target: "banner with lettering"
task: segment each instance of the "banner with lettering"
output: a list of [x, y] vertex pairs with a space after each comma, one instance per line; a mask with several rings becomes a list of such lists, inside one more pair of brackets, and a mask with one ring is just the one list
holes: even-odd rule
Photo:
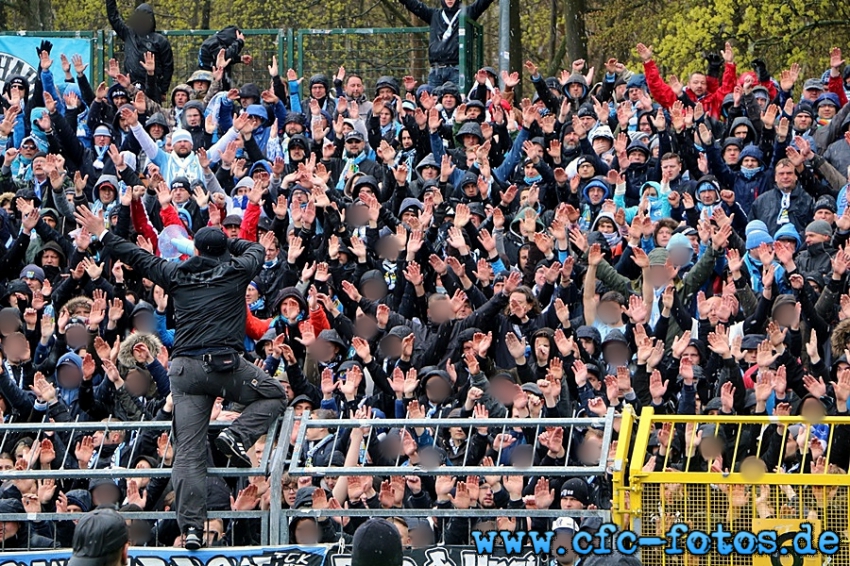
[[[0, 90], [8, 79], [17, 75], [24, 76], [30, 83], [30, 94], [37, 74], [40, 70], [40, 66], [37, 49], [43, 40], [49, 40], [53, 45], [50, 55], [53, 61], [51, 69], [57, 88], [65, 81], [64, 72], [61, 67], [60, 54], [65, 54], [70, 62], [74, 54], [81, 56], [83, 63], [87, 65], [87, 76], [91, 78], [91, 43], [94, 39], [76, 38], [64, 38], [6, 35], [0, 35]], [[71, 73], [75, 75], [72, 67]]]
[[[404, 566], [545, 566], [547, 563], [542, 556], [538, 556], [528, 548], [523, 549], [523, 553], [506, 556], [503, 549], [494, 549], [493, 554], [487, 555], [480, 554], [472, 547], [435, 547], [426, 549], [405, 549], [404, 554]], [[325, 566], [351, 566], [351, 554], [329, 554]]]
[[[129, 553], [131, 566], [323, 566], [329, 547], [283, 546], [285, 547], [232, 547], [210, 548], [194, 552], [171, 548], [158, 548], [132, 547]], [[38, 552], [23, 552], [7, 551], [0, 554], [0, 566], [64, 566], [71, 554], [69, 549], [52, 551]]]

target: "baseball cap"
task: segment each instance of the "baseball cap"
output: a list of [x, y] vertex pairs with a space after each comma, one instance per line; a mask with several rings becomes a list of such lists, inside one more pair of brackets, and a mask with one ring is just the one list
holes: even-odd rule
[[803, 90], [808, 90], [813, 89], [821, 91], [827, 90], [826, 89], [822, 81], [818, 79], [813, 78], [805, 81], [804, 85]]
[[197, 232], [194, 239], [195, 247], [201, 255], [215, 257], [222, 256], [227, 253], [228, 240], [226, 235], [220, 229], [209, 227], [205, 227]]
[[385, 519], [379, 518], [372, 518], [359, 527], [354, 534], [352, 545], [351, 566], [400, 566], [403, 562], [402, 542], [397, 528], [391, 523]]
[[115, 511], [111, 509], [95, 509], [84, 516], [77, 524], [74, 532], [72, 548], [73, 554], [66, 566], [101, 566], [106, 558], [120, 550], [129, 540], [128, 531], [123, 518]]
[[553, 531], [564, 530], [568, 531], [572, 534], [576, 533], [579, 529], [575, 519], [568, 517], [560, 517], [553, 522], [552, 529]]

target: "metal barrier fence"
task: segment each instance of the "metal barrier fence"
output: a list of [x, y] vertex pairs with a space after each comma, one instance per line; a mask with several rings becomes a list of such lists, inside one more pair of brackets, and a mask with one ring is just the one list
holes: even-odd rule
[[[272, 463], [271, 485], [278, 487], [285, 471], [291, 477], [323, 475], [344, 476], [360, 476], [364, 475], [391, 476], [416, 475], [425, 476], [514, 475], [556, 477], [602, 476], [608, 472], [607, 460], [616, 417], [613, 409], [609, 409], [605, 417], [581, 418], [477, 419], [473, 418], [330, 420], [311, 419], [307, 410], [297, 419], [290, 409], [285, 416], [280, 435], [285, 444], [277, 447]], [[448, 465], [434, 468], [412, 467], [403, 465], [352, 467], [318, 467], [301, 465], [308, 429], [334, 429], [334, 446], [342, 429], [373, 426], [384, 428], [400, 428], [429, 427], [434, 429], [433, 436], [435, 444], [439, 429], [450, 427], [465, 427], [469, 438], [476, 426], [487, 426], [492, 431], [501, 429], [502, 434], [512, 428], [535, 429], [535, 440], [546, 427], [565, 428], [564, 437], [567, 441], [566, 453], [570, 453], [575, 428], [602, 427], [603, 431], [599, 460], [595, 465], [581, 466], [535, 466], [531, 468], [496, 466], [456, 466]], [[332, 510], [296, 509], [281, 509], [281, 523], [270, 525], [271, 544], [289, 544], [287, 526], [290, 519], [299, 516], [317, 516], [450, 517], [482, 517], [482, 509], [336, 509]], [[610, 518], [611, 512], [603, 510], [567, 511], [559, 509], [523, 509], [494, 509], [491, 514], [508, 517], [541, 517], [554, 518], [567, 515], [576, 517], [591, 516]], [[280, 507], [281, 495], [276, 489], [271, 496], [271, 508]], [[290, 453], [287, 445], [296, 425], [298, 429], [288, 462], [285, 455]]]
[[[251, 65], [235, 64], [232, 68], [235, 84], [253, 82], [263, 89], [267, 88], [270, 80], [267, 67], [276, 55], [281, 76], [285, 78], [286, 68], [295, 68], [300, 76], [322, 73], [332, 76], [342, 64], [348, 71], [361, 75], [367, 87], [367, 96], [372, 98], [375, 81], [381, 76], [390, 75], [400, 81], [406, 75], [414, 76], [420, 84], [427, 83], [429, 69], [428, 56], [429, 27], [406, 28], [350, 28], [328, 29], [244, 29], [245, 45], [242, 53], [254, 57]], [[95, 85], [107, 78], [106, 68], [109, 60], [114, 57], [123, 67], [123, 43], [112, 30], [71, 32], [0, 32], [0, 35], [89, 39], [91, 62], [88, 79]], [[174, 73], [171, 86], [186, 82], [191, 74], [198, 68], [198, 51], [204, 40], [214, 34], [217, 30], [160, 30], [171, 42], [174, 58]], [[462, 16], [459, 29], [460, 87], [463, 93], [471, 86], [475, 72], [483, 66], [483, 27], [475, 21]]]
[[[813, 424], [802, 417], [712, 416], [655, 415], [651, 408], [643, 408], [628, 467], [629, 488], [625, 487], [625, 465], [615, 469], [615, 498], [613, 514], [616, 522], [619, 518], [641, 537], [664, 537], [673, 525], [712, 534], [719, 523], [733, 533], [744, 531], [755, 533], [771, 530], [779, 533], [779, 548], [775, 554], [762, 556], [722, 555], [713, 550], [704, 556], [668, 555], [660, 548], [640, 550], [642, 563], [647, 566], [661, 566], [687, 564], [723, 565], [767, 565], [792, 564], [799, 566], [830, 564], [850, 564], [850, 537], [847, 532], [850, 515], [850, 476], [847, 471], [830, 464], [831, 453], [839, 439], [835, 437], [836, 425], [850, 426], [850, 417], [827, 417]], [[695, 439], [700, 427], [704, 427], [701, 442], [736, 449], [748, 442], [758, 445], [760, 455], [767, 442], [774, 442], [779, 463], [783, 462], [791, 425], [806, 425], [800, 448], [808, 453], [796, 471], [784, 473], [765, 472], [763, 464], [752, 456], [742, 461], [736, 457], [710, 471], [716, 459], [712, 447], [705, 455], [714, 458], [701, 463], [699, 452], [689, 457], [681, 440]], [[840, 536], [839, 551], [828, 559], [820, 556], [798, 556], [789, 548], [792, 536], [807, 522], [813, 525], [815, 544], [821, 532], [833, 531]], [[654, 430], [666, 423], [674, 428], [661, 456], [656, 456], [655, 472], [644, 470], [646, 456], [650, 451], [649, 442]], [[816, 432], [827, 437], [820, 440], [826, 465], [824, 470], [808, 470], [818, 461], [808, 450], [814, 424], [825, 426]], [[669, 454], [675, 450], [684, 453], [685, 469], [691, 470], [699, 461], [698, 471], [681, 471], [669, 467]], [[723, 445], [712, 440], [711, 429], [719, 439], [721, 427], [734, 432], [734, 439], [723, 433]], [[765, 428], [772, 424], [785, 425], [781, 434], [768, 430], [776, 439], [764, 436]], [[629, 455], [618, 446], [618, 463], [625, 464]], [[679, 546], [685, 549], [683, 537]]]
[[[255, 83], [262, 90], [268, 88], [270, 80], [267, 67], [272, 61], [272, 57], [276, 55], [281, 72], [281, 76], [285, 76], [286, 67], [291, 65], [291, 30], [277, 29], [248, 29], [242, 30], [245, 37], [245, 45], [242, 51], [242, 55], [251, 55], [254, 60], [250, 66], [239, 63], [231, 66], [235, 84]], [[166, 36], [171, 44], [174, 56], [174, 73], [171, 85], [172, 89], [179, 83], [186, 83], [193, 72], [198, 69], [198, 56], [200, 47], [204, 40], [215, 34], [217, 30], [163, 30], [159, 32]], [[106, 40], [104, 62], [114, 57], [123, 66], [123, 44], [114, 32], [110, 31], [106, 33]]]
[[[67, 442], [65, 454], [56, 454], [56, 458], [60, 463], [59, 469], [33, 469], [30, 462], [29, 469], [0, 472], [0, 481], [38, 480], [68, 481], [107, 478], [112, 480], [136, 478], [170, 477], [172, 469], [161, 464], [157, 468], [119, 468], [79, 469], [66, 467], [69, 456], [73, 458], [74, 442]], [[34, 436], [33, 447], [46, 438], [45, 432], [57, 433], [103, 432], [104, 438], [109, 431], [121, 430], [136, 434], [151, 430], [167, 432], [171, 441], [171, 421], [116, 422], [10, 423], [0, 424], [0, 432], [4, 444], [10, 435], [21, 435]], [[274, 446], [282, 445], [280, 421], [276, 421], [269, 429], [264, 449], [256, 468], [212, 467], [208, 469], [208, 476], [227, 478], [244, 478], [269, 475]], [[270, 524], [279, 524], [278, 509], [237, 511], [208, 511], [209, 519], [258, 519], [260, 523], [260, 536], [263, 545], [268, 544]], [[0, 513], [0, 522], [13, 521], [64, 521], [80, 519], [85, 513]], [[122, 512], [127, 520], [159, 520], [176, 518], [173, 511]], [[226, 428], [230, 423], [216, 421], [209, 424], [212, 430]], [[131, 464], [135, 453], [135, 442], [130, 457]], [[4, 543], [0, 539], [0, 553], [5, 550]], [[103, 443], [95, 449], [102, 448]]]
[[[209, 468], [209, 476], [237, 478], [264, 476], [269, 479], [270, 499], [268, 510], [238, 511], [210, 511], [209, 518], [242, 519], [259, 519], [262, 545], [280, 545], [289, 543], [288, 523], [293, 517], [312, 516], [450, 517], [481, 517], [482, 509], [283, 509], [282, 486], [284, 473], [292, 477], [341, 476], [394, 476], [413, 475], [426, 476], [511, 475], [561, 477], [601, 476], [609, 471], [607, 459], [617, 417], [612, 409], [602, 418], [474, 419], [470, 418], [434, 419], [319, 420], [310, 418], [309, 410], [297, 417], [291, 408], [269, 430], [265, 446], [256, 468]], [[466, 428], [471, 436], [474, 427], [487, 426], [493, 432], [505, 432], [513, 428], [535, 429], [534, 439], [547, 427], [562, 427], [567, 441], [566, 452], [571, 452], [573, 435], [577, 428], [597, 427], [603, 430], [599, 461], [589, 466], [537, 466], [530, 468], [499, 466], [444, 466], [437, 468], [412, 467], [404, 465], [352, 467], [307, 467], [302, 462], [308, 429], [332, 428], [336, 444], [343, 429], [371, 426], [404, 429], [422, 426], [432, 428], [435, 440], [441, 428], [458, 427]], [[65, 454], [57, 454], [58, 469], [29, 469], [0, 472], [0, 481], [41, 480], [69, 481], [102, 478], [118, 479], [164, 477], [170, 476], [171, 469], [163, 466], [147, 469], [119, 468], [95, 469], [73, 469], [66, 465], [70, 454], [73, 459], [74, 442], [67, 442]], [[0, 423], [0, 434], [5, 442], [9, 435], [25, 434], [35, 437], [33, 447], [42, 440], [45, 432], [64, 433], [121, 430], [137, 434], [148, 431], [170, 431], [171, 422], [165, 421], [144, 422]], [[610, 518], [611, 512], [602, 510], [566, 511], [559, 509], [522, 509], [493, 509], [491, 514], [508, 517], [544, 517], [552, 519], [566, 515], [578, 517], [590, 516]], [[53, 521], [79, 519], [83, 513], [0, 513], [0, 521]], [[134, 512], [124, 514], [127, 519], [157, 520], [175, 517], [174, 512]], [[227, 423], [213, 422], [211, 428], [225, 428]]]
[[336, 29], [303, 29], [295, 31], [296, 59], [296, 69], [300, 77], [321, 72], [334, 74], [340, 65], [344, 65], [347, 72], [360, 74], [367, 88], [366, 95], [369, 99], [374, 98], [374, 84], [379, 77], [385, 75], [394, 76], [400, 82], [403, 76], [412, 75], [420, 82], [427, 82], [428, 64], [428, 40], [429, 28], [424, 27], [408, 28], [358, 28]]

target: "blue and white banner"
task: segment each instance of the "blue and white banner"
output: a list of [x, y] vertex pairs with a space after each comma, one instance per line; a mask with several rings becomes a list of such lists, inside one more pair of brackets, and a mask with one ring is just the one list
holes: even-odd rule
[[[330, 547], [281, 546], [283, 547], [233, 547], [211, 548], [193, 552], [172, 548], [160, 548], [130, 547], [130, 566], [314, 566], [322, 566]], [[8, 551], [0, 554], [0, 566], [64, 566], [71, 554], [69, 549], [40, 552]]]
[[80, 55], [84, 64], [88, 65], [87, 76], [91, 78], [91, 43], [94, 39], [78, 38], [65, 38], [7, 35], [0, 35], [0, 91], [8, 79], [16, 75], [23, 75], [31, 84], [30, 93], [40, 67], [37, 49], [43, 40], [49, 40], [53, 45], [50, 55], [53, 61], [51, 69], [56, 85], [64, 82], [64, 72], [61, 66], [60, 54], [65, 54], [70, 62], [73, 55]]

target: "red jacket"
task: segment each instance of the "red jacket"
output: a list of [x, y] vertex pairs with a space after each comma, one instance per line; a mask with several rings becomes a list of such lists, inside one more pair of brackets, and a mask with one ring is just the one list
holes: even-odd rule
[[244, 213], [242, 223], [240, 229], [239, 238], [250, 241], [255, 242], [257, 241], [257, 228], [260, 216], [261, 210], [259, 205], [250, 202]]
[[845, 93], [843, 75], [840, 74], [834, 77], [831, 76], [828, 82], [827, 88], [828, 92], [831, 92], [837, 95], [839, 99], [840, 107], [842, 107], [848, 103], [848, 99]]
[[[683, 92], [695, 103], [701, 102], [706, 113], [714, 118], [719, 118], [723, 100], [726, 95], [733, 92], [737, 78], [736, 65], [727, 63], [725, 69], [721, 86], [713, 91], [709, 90], [701, 99], [686, 87]], [[664, 108], [669, 109], [677, 101], [677, 96], [670, 86], [665, 83], [654, 61], [650, 60], [644, 63], [644, 70], [651, 97]]]
[[[255, 316], [248, 310], [246, 324], [246, 333], [249, 338], [255, 341], [260, 340], [265, 332], [270, 328], [274, 318], [264, 319], [260, 319]], [[310, 321], [312, 324], [314, 332], [316, 336], [323, 330], [332, 328], [322, 307], [310, 312]], [[292, 337], [287, 337], [287, 342], [291, 341]], [[246, 303], [246, 310], [248, 308]]]
[[134, 199], [131, 204], [131, 218], [134, 230], [137, 234], [141, 235], [150, 240], [153, 246], [153, 254], [159, 256], [158, 243], [158, 236], [147, 215], [147, 213], [141, 200]]

